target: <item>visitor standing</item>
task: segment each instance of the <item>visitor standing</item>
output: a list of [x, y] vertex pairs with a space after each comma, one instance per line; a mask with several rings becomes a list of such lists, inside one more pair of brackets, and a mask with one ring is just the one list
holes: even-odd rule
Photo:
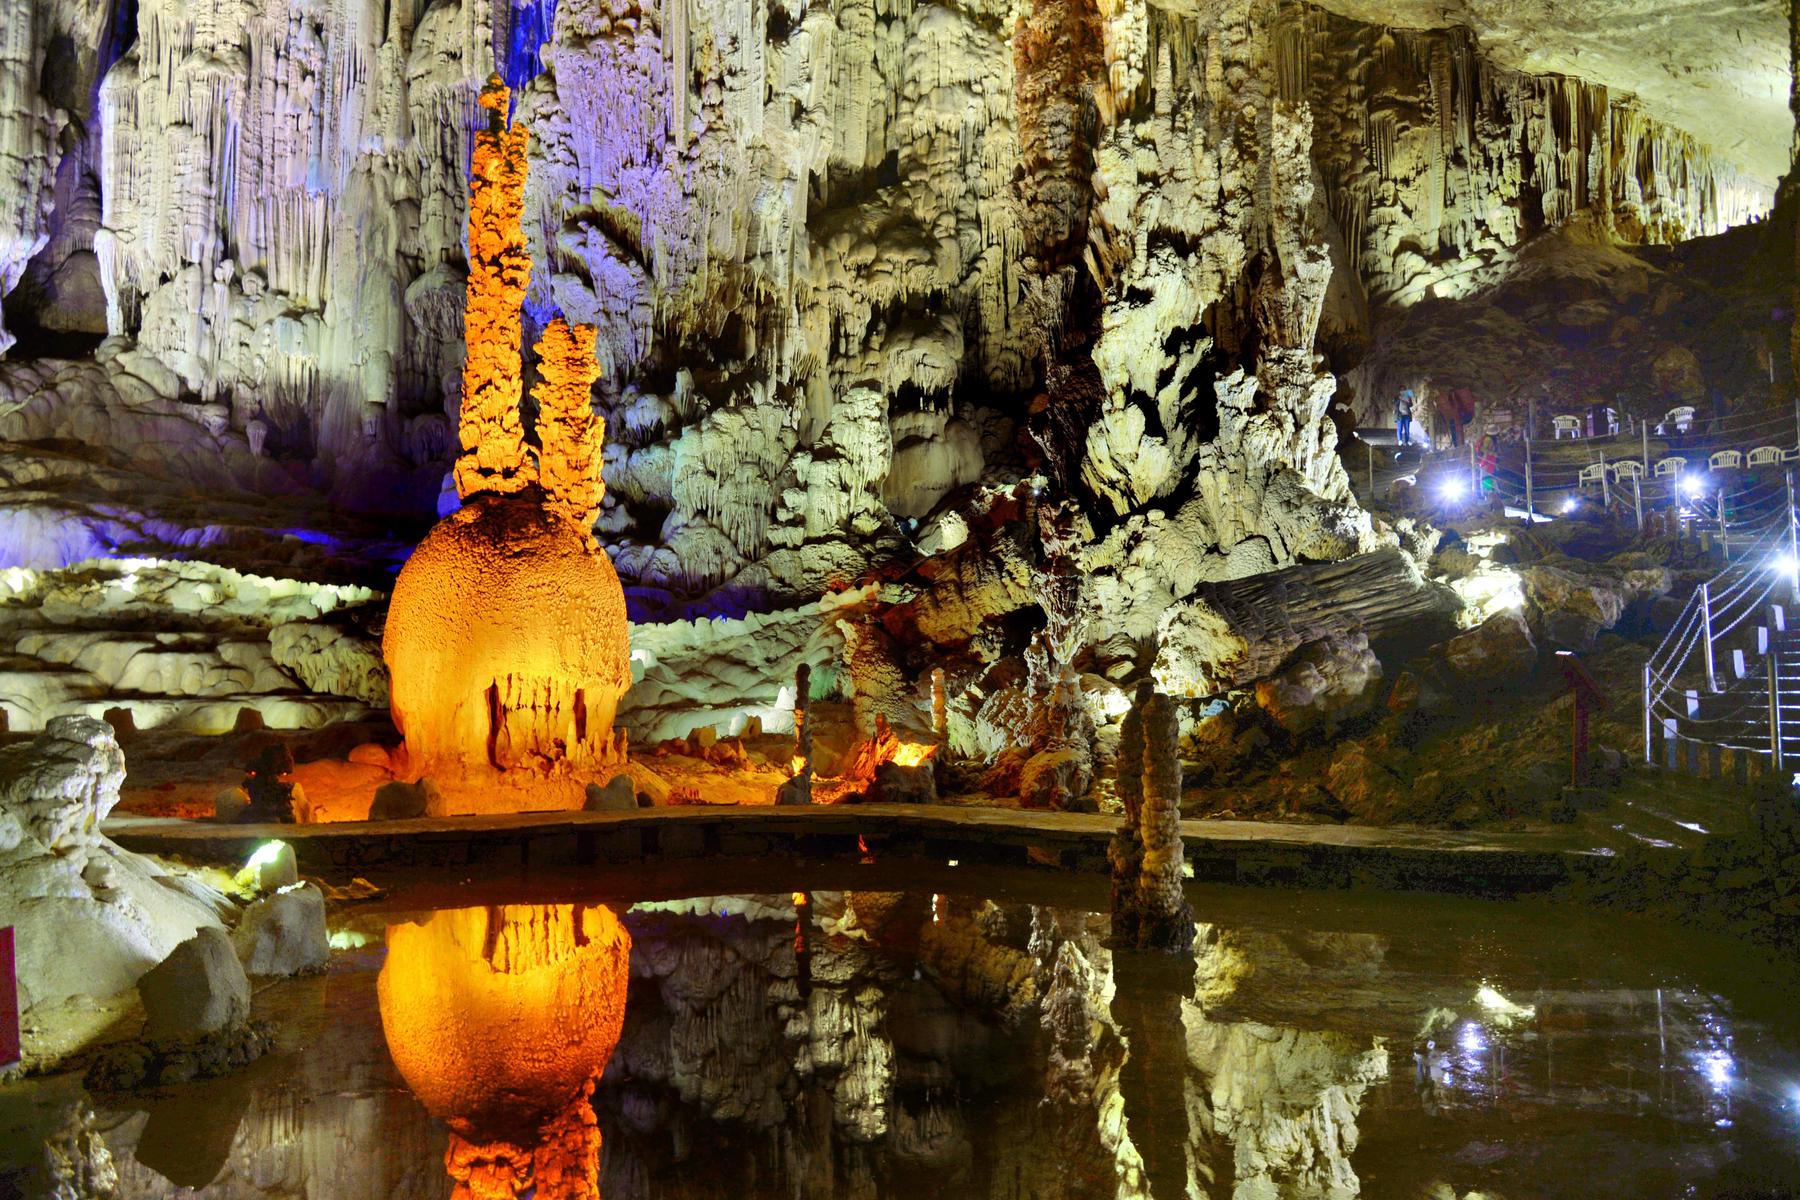
[[1413, 416], [1414, 392], [1410, 387], [1400, 389], [1395, 399], [1394, 410], [1397, 446], [1403, 449], [1410, 444], [1410, 433]]

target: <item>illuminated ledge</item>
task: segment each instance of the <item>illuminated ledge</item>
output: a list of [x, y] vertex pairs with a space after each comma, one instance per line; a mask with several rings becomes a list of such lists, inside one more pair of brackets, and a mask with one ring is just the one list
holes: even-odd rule
[[[863, 804], [808, 807], [679, 806], [626, 812], [555, 812], [307, 825], [222, 825], [166, 819], [128, 818], [106, 822], [105, 833], [131, 850], [239, 862], [265, 840], [289, 841], [304, 870], [329, 877], [374, 864], [453, 868], [473, 865], [555, 867], [788, 854], [853, 858], [865, 853], [990, 863], [1038, 862], [1075, 870], [1106, 871], [1106, 844], [1119, 822], [1116, 816], [977, 807]], [[1197, 880], [1327, 887], [1357, 886], [1483, 895], [1513, 895], [1551, 890], [1608, 859], [1611, 848], [1582, 843], [1572, 829], [1484, 833], [1437, 830], [1193, 820], [1181, 824], [1187, 854]]]

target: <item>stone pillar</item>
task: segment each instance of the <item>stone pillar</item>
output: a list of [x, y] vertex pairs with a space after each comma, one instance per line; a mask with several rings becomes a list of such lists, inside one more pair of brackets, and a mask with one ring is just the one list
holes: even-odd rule
[[1140, 827], [1144, 757], [1143, 710], [1153, 694], [1152, 684], [1147, 679], [1138, 685], [1134, 703], [1122, 719], [1116, 770], [1118, 796], [1125, 810], [1124, 819], [1110, 842], [1112, 935], [1114, 946], [1136, 946], [1139, 923], [1137, 900], [1138, 882], [1142, 867], [1142, 848]]
[[1179, 828], [1182, 772], [1179, 756], [1177, 712], [1173, 700], [1156, 693], [1143, 708], [1144, 750], [1140, 820], [1143, 859], [1138, 887], [1139, 947], [1182, 953], [1190, 952], [1195, 932], [1192, 912], [1183, 894], [1184, 854]]

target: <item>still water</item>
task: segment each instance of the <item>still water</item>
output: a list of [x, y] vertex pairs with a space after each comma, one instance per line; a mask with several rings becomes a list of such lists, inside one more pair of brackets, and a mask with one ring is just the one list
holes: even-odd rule
[[25, 1105], [40, 1137], [109, 1156], [124, 1196], [370, 1198], [497, 1196], [656, 1198], [1192, 1197], [1774, 1197], [1800, 1195], [1800, 1027], [1787, 966], [1692, 935], [1565, 906], [1202, 888], [1191, 892], [1202, 931], [1188, 962], [1108, 950], [1106, 918], [1078, 893], [1042, 902], [1008, 873], [968, 871], [937, 892], [779, 889], [745, 895], [417, 909], [400, 903], [333, 914], [347, 948], [326, 975], [264, 987], [256, 1008], [278, 1026], [278, 1051], [235, 1075], [131, 1097], [87, 1096], [68, 1078], [0, 1091], [16, 1131]]

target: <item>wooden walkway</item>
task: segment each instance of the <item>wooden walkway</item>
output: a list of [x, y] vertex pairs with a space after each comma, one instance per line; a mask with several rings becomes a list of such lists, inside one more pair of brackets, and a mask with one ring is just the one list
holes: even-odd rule
[[[107, 821], [103, 832], [128, 849], [208, 861], [241, 862], [262, 842], [278, 839], [291, 844], [304, 871], [333, 879], [380, 866], [457, 869], [576, 868], [653, 861], [795, 856], [853, 861], [867, 857], [1054, 867], [1090, 872], [1106, 872], [1106, 846], [1120, 819], [1115, 816], [979, 807], [860, 804], [804, 807], [684, 806], [609, 813], [555, 812], [310, 825], [234, 825], [135, 817]], [[1506, 897], [1549, 890], [1602, 863], [1608, 852], [1583, 843], [1572, 828], [1501, 833], [1197, 820], [1181, 824], [1188, 859], [1198, 881], [1334, 888], [1357, 887]]]

